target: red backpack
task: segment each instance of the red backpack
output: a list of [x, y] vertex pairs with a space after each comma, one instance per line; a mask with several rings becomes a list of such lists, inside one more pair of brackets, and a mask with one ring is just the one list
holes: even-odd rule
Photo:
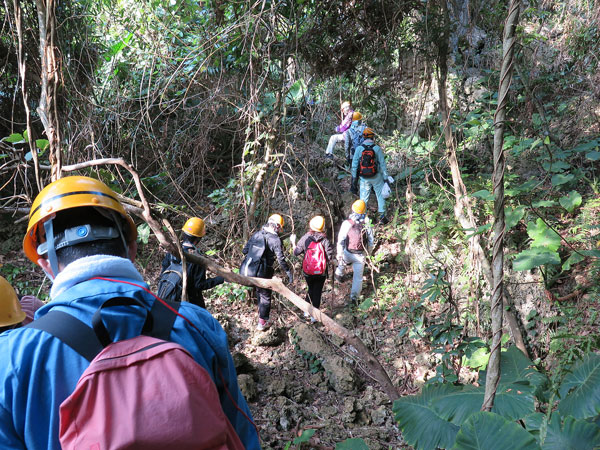
[[306, 275], [321, 275], [325, 273], [327, 263], [325, 250], [323, 244], [319, 241], [312, 240], [306, 249], [303, 261], [303, 270]]
[[374, 145], [367, 145], [363, 143], [363, 149], [359, 164], [358, 175], [364, 177], [374, 177], [377, 173], [377, 162], [376, 155], [374, 149]]
[[[104, 303], [94, 316], [92, 329], [78, 319], [61, 311], [51, 311], [32, 325], [56, 336], [91, 362], [80, 378], [74, 391], [60, 405], [60, 424], [59, 435], [61, 447], [67, 450], [82, 449], [101, 450], [119, 448], [146, 450], [171, 449], [244, 449], [236, 432], [223, 411], [215, 384], [207, 371], [193, 359], [190, 353], [179, 344], [144, 335], [112, 343], [100, 316], [102, 307], [133, 304], [144, 307], [139, 301], [129, 298], [113, 298]], [[169, 335], [176, 314], [165, 307], [156, 314], [148, 312], [142, 333]]]

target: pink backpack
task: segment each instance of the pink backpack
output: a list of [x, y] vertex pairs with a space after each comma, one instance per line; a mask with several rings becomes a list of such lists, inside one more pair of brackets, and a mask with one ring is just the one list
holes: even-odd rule
[[[62, 448], [66, 450], [75, 449], [97, 450], [120, 449], [158, 450], [163, 449], [244, 449], [241, 441], [222, 409], [217, 389], [208, 372], [194, 360], [188, 351], [178, 344], [153, 337], [143, 335], [105, 345], [108, 334], [100, 318], [99, 309], [93, 319], [93, 330], [81, 321], [61, 311], [52, 311], [32, 324], [53, 334], [88, 359], [93, 356], [90, 365], [81, 376], [74, 391], [60, 405], [60, 422], [59, 437]], [[150, 311], [142, 332], [161, 330], [163, 334], [172, 327], [175, 313], [165, 309], [155, 316], [163, 325], [154, 325]], [[119, 298], [109, 300], [113, 305], [138, 304], [136, 300]], [[45, 326], [35, 323], [51, 315], [57, 316], [44, 321], [56, 324]], [[55, 331], [59, 323], [62, 329], [69, 329], [65, 336]], [[97, 353], [97, 343], [104, 349]], [[166, 316], [170, 326], [164, 324]], [[80, 344], [72, 340], [75, 335]]]
[[303, 270], [306, 275], [321, 275], [325, 273], [327, 261], [324, 247], [322, 243], [313, 240], [307, 247], [303, 261]]

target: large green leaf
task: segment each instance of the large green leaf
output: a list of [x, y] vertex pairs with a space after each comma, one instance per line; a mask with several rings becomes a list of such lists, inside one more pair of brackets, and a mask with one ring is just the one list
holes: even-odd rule
[[363, 439], [357, 438], [350, 438], [352, 439], [347, 439], [342, 442], [336, 444], [335, 449], [338, 450], [369, 450], [369, 448]]
[[570, 415], [577, 419], [582, 419], [594, 417], [600, 414], [600, 355], [596, 354], [590, 353], [573, 368], [571, 373], [566, 376], [558, 391], [562, 399], [559, 404], [559, 411], [564, 416]]
[[574, 175], [570, 173], [565, 175], [560, 173], [554, 175], [551, 180], [553, 186], [557, 186], [568, 183], [574, 180], [575, 176]]
[[[457, 425], [461, 425], [472, 415], [480, 411], [484, 398], [484, 387], [465, 386], [462, 390], [436, 399], [433, 402], [434, 407], [439, 416]], [[513, 420], [517, 420], [533, 412], [535, 406], [533, 393], [535, 388], [527, 384], [514, 383], [510, 384], [502, 384], [501, 382], [497, 390], [492, 411]]]
[[511, 346], [505, 351], [501, 353], [500, 369], [501, 371], [501, 384], [514, 383], [522, 381], [526, 381], [536, 389], [544, 386], [548, 380], [546, 376], [535, 369], [532, 362], [515, 346]]
[[457, 450], [539, 450], [539, 447], [534, 437], [519, 425], [491, 412], [482, 412], [481, 411], [472, 415], [461, 428], [456, 437], [456, 441], [452, 449]]
[[442, 419], [432, 407], [432, 402], [436, 399], [461, 389], [451, 384], [425, 385], [421, 394], [403, 397], [396, 400], [393, 406], [394, 413], [405, 440], [408, 444], [419, 450], [423, 449], [448, 448], [453, 444], [459, 427]]
[[515, 208], [505, 207], [504, 211], [505, 213], [505, 226], [506, 230], [508, 230], [515, 226], [523, 217], [525, 210], [525, 206], [521, 205]]
[[576, 208], [580, 206], [582, 202], [582, 198], [580, 194], [576, 191], [572, 191], [559, 199], [559, 203], [571, 214]]
[[600, 448], [600, 427], [593, 423], [588, 422], [584, 420], [577, 420], [570, 416], [565, 417], [563, 424], [561, 426], [560, 414], [554, 412], [548, 425], [545, 439], [542, 445], [542, 450], [592, 450]]
[[539, 217], [534, 224], [534, 222], [528, 222], [527, 229], [528, 234], [533, 240], [531, 247], [540, 247], [548, 250], [552, 252], [557, 251], [561, 243], [561, 238], [554, 230], [550, 229], [546, 223]]
[[517, 271], [530, 270], [533, 268], [548, 264], [560, 264], [560, 255], [555, 251], [549, 251], [542, 248], [535, 247], [527, 250], [525, 250], [518, 254], [513, 261], [513, 270]]

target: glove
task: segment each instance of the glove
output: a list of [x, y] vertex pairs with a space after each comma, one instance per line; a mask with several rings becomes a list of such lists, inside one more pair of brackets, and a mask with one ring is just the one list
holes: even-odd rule
[[340, 127], [338, 126], [337, 125], [335, 129], [336, 133], [338, 133], [339, 135], [340, 131]]
[[221, 284], [225, 281], [224, 277], [220, 276], [218, 276], [214, 278], [215, 287], [216, 286]]
[[358, 185], [357, 178], [353, 176], [350, 187], [350, 192], [356, 195], [358, 195]]
[[286, 273], [288, 278], [289, 284], [292, 284], [293, 282], [293, 273], [291, 271], [287, 271]]
[[387, 178], [387, 182], [390, 184], [393, 184], [394, 180], [392, 176], [388, 176]]

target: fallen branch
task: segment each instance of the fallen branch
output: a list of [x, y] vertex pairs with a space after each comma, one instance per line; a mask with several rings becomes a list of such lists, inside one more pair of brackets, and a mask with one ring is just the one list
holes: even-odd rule
[[269, 279], [246, 277], [218, 265], [210, 259], [202, 256], [195, 255], [185, 252], [185, 256], [189, 261], [203, 266], [212, 272], [226, 279], [227, 281], [250, 287], [258, 287], [273, 290], [286, 298], [301, 310], [309, 314], [324, 325], [326, 330], [342, 338], [345, 343], [355, 348], [363, 361], [364, 361], [383, 390], [393, 402], [400, 395], [382, 366], [377, 359], [360, 339], [352, 332], [339, 324], [321, 311], [305, 301], [299, 296], [286, 287], [279, 278]]

